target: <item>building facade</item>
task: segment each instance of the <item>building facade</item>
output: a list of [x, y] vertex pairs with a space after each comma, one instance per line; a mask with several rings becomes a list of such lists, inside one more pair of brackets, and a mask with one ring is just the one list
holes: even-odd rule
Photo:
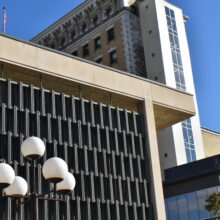
[[[99, 63], [160, 82], [177, 89], [191, 93], [195, 95], [195, 91], [188, 47], [185, 30], [185, 17], [183, 15], [182, 10], [162, 0], [146, 0], [129, 7], [125, 7], [123, 1], [103, 1], [87, 0], [34, 38], [32, 40], [37, 43], [63, 51]], [[188, 120], [166, 129], [158, 132], [158, 140], [160, 148], [160, 152], [161, 164], [164, 169], [196, 160], [204, 158], [204, 152], [199, 119], [198, 110], [196, 116]]]
[[146, 76], [145, 64], [142, 59], [144, 55], [140, 25], [140, 20], [137, 14], [138, 12], [136, 7], [128, 8], [124, 7], [123, 1], [112, 1], [108, 0], [96, 1], [87, 0], [47, 29], [34, 38], [33, 37], [32, 41], [48, 47], [66, 52], [86, 59], [124, 71], [141, 76]]
[[[16, 174], [26, 179], [28, 183], [31, 181], [30, 172], [31, 167], [29, 161], [21, 157], [20, 146], [24, 139], [32, 135], [40, 137], [46, 145], [46, 152], [43, 158], [38, 161], [35, 168], [37, 179], [38, 193], [47, 192], [50, 188], [43, 179], [41, 172], [43, 162], [54, 155], [63, 158], [68, 164], [71, 172], [76, 177], [76, 187], [73, 193], [66, 197], [66, 203], [39, 201], [39, 211], [41, 219], [48, 220], [69, 219], [82, 220], [99, 219], [162, 220], [166, 219], [157, 136], [157, 131], [165, 128], [193, 116], [195, 112], [194, 100], [192, 95], [149, 80], [103, 66], [34, 44], [29, 43], [2, 35], [0, 35], [0, 64], [1, 70], [0, 91], [0, 159], [10, 164], [14, 169]], [[28, 202], [17, 208], [16, 201], [9, 198], [0, 199], [0, 213], [3, 220], [25, 219], [30, 220], [31, 208]]]
[[[142, 30], [144, 42], [146, 64], [148, 71], [148, 75], [150, 79], [154, 79], [183, 91], [189, 92], [195, 95], [195, 91], [188, 47], [185, 30], [185, 18], [183, 15], [182, 10], [164, 1], [157, 0], [153, 1], [149, 0], [150, 1], [142, 1], [140, 8], [140, 15], [142, 23]], [[204, 152], [200, 126], [199, 115], [197, 114], [196, 116], [183, 122], [158, 133], [158, 140], [160, 147], [161, 161], [163, 168], [168, 168], [174, 165], [179, 165], [199, 159], [204, 158]]]
[[220, 192], [219, 182], [220, 170], [220, 156], [217, 155], [212, 157], [207, 158], [177, 167], [165, 170], [164, 194], [165, 198], [166, 210], [168, 220], [175, 220], [179, 219], [190, 220], [199, 220], [201, 219], [206, 220], [210, 219], [215, 220], [220, 219], [209, 212], [205, 209], [206, 200], [210, 194]]
[[202, 130], [202, 135], [204, 146], [205, 153], [205, 157], [209, 157], [214, 156], [220, 154], [220, 133], [203, 127]]

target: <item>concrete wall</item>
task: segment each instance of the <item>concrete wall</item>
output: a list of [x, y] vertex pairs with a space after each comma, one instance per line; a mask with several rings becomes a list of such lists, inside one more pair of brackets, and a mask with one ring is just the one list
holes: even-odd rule
[[145, 135], [148, 139], [145, 147], [150, 160], [149, 169], [151, 181], [149, 183], [151, 191], [151, 201], [154, 211], [154, 219], [159, 220], [166, 220], [162, 183], [161, 170], [159, 158], [159, 152], [156, 135], [156, 131], [167, 127], [194, 115], [195, 111], [193, 95], [179, 91], [151, 81], [136, 77], [132, 75], [86, 61], [79, 59], [75, 59], [67, 54], [56, 52], [58, 51], [48, 50], [32, 44], [8, 37], [0, 35], [0, 56], [1, 76], [12, 80], [21, 81], [29, 84], [42, 86], [46, 89], [50, 89], [61, 92], [65, 91], [68, 86], [68, 94], [72, 95], [79, 89], [78, 95], [82, 98], [87, 97], [88, 99], [100, 102], [100, 97], [107, 97], [106, 102], [118, 107], [130, 109], [134, 108], [145, 116]]
[[[165, 11], [165, 6], [167, 6], [175, 11], [175, 15], [178, 32], [180, 46], [183, 66], [186, 84], [186, 90], [191, 93], [195, 94], [191, 65], [183, 17], [182, 10], [162, 0], [145, 0], [140, 5], [141, 22], [146, 64], [150, 79], [156, 80], [174, 88], [176, 88], [175, 76], [174, 71], [167, 23]], [[160, 149], [160, 154], [161, 164], [165, 169], [174, 166], [183, 164], [187, 162], [184, 143], [182, 128], [181, 124], [177, 124], [170, 128], [166, 128], [166, 130], [158, 132], [158, 141]], [[191, 118], [197, 159], [200, 159], [204, 157], [204, 153], [200, 127], [199, 115], [197, 113], [195, 117]], [[196, 104], [196, 97], [195, 102]]]
[[205, 153], [205, 157], [208, 157], [220, 154], [220, 133], [203, 128], [202, 129], [202, 135], [204, 146]]

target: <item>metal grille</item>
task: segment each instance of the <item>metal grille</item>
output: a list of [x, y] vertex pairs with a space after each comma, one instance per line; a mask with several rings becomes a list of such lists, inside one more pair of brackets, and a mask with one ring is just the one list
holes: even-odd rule
[[[145, 150], [145, 139], [143, 129], [141, 125], [141, 116], [137, 113], [90, 101], [36, 87], [1, 79], [0, 84], [0, 158], [13, 166], [17, 175], [24, 177], [30, 183], [30, 162], [21, 156], [20, 149], [21, 143], [27, 136], [38, 136], [45, 142], [46, 152], [43, 158], [39, 160], [35, 168], [37, 179], [37, 189], [39, 193], [49, 191], [51, 187], [43, 178], [41, 174], [42, 164], [49, 158], [55, 156], [61, 157], [67, 162], [71, 172], [76, 177], [76, 187], [73, 193], [66, 197], [66, 203], [39, 201], [39, 207], [40, 219], [59, 220], [66, 219], [70, 220], [118, 219], [135, 220], [148, 219], [148, 185], [147, 166], [148, 162]], [[0, 201], [0, 212], [2, 220], [31, 219], [29, 203], [16, 208], [15, 201], [6, 198]]]

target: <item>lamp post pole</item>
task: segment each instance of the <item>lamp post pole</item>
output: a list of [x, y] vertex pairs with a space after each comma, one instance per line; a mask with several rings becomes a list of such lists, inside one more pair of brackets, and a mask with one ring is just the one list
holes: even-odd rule
[[29, 137], [22, 143], [21, 149], [23, 156], [31, 160], [32, 171], [31, 176], [31, 180], [30, 195], [26, 195], [28, 188], [27, 182], [21, 177], [15, 175], [15, 173], [11, 166], [5, 163], [0, 163], [0, 199], [6, 197], [18, 199], [22, 198], [25, 200], [22, 202], [18, 202], [17, 205], [23, 205], [24, 203], [31, 202], [31, 210], [32, 220], [39, 220], [38, 200], [43, 200], [64, 202], [66, 201], [62, 199], [46, 197], [44, 197], [52, 192], [56, 193], [65, 194], [72, 192], [75, 187], [75, 179], [73, 175], [68, 172], [68, 167], [65, 161], [60, 158], [56, 157], [51, 158], [47, 160], [44, 164], [42, 169], [42, 173], [45, 179], [53, 183], [54, 187], [53, 191], [48, 192], [40, 195], [37, 193], [36, 180], [36, 160], [42, 157], [45, 151], [45, 146], [43, 142], [40, 138], [34, 137]]
[[37, 193], [36, 188], [36, 178], [35, 167], [36, 163], [34, 159], [32, 161], [32, 181], [31, 179], [32, 185], [32, 216], [33, 214], [32, 219], [35, 220], [39, 220], [38, 205], [38, 198], [36, 197]]

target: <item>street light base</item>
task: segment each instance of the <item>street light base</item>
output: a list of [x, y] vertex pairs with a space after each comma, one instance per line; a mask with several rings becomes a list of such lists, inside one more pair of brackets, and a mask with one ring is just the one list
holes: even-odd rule
[[63, 181], [63, 178], [51, 178], [47, 179], [47, 180], [55, 184], [60, 182]]

